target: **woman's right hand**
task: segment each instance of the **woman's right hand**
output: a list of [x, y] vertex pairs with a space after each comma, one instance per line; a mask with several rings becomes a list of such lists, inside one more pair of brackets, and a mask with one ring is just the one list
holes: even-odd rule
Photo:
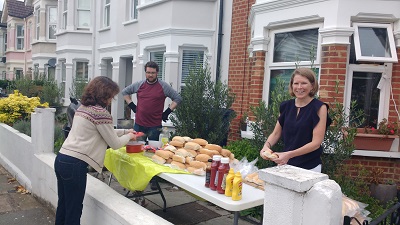
[[136, 135], [133, 133], [129, 132], [128, 135], [130, 136], [130, 140], [134, 140], [135, 142], [136, 138]]

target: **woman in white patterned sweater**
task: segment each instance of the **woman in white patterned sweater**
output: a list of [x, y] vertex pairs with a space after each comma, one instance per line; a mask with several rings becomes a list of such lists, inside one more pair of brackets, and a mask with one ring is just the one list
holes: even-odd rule
[[108, 145], [115, 150], [124, 146], [131, 140], [137, 140], [133, 130], [114, 129], [112, 117], [110, 113], [105, 109], [111, 102], [114, 96], [119, 93], [119, 86], [109, 78], [104, 76], [98, 76], [91, 81], [85, 89], [81, 101], [81, 105], [77, 110], [74, 116], [72, 128], [59, 153], [56, 158], [54, 166], [57, 179], [58, 191], [58, 204], [56, 214], [56, 225], [66, 224], [71, 225], [79, 225], [82, 212], [87, 179], [87, 166], [89, 165], [99, 172], [102, 170], [106, 150]]

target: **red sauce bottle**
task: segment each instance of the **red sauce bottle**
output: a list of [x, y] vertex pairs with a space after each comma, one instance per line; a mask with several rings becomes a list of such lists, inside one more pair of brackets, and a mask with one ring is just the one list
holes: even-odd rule
[[230, 168], [229, 163], [229, 158], [225, 157], [221, 159], [221, 163], [218, 169], [218, 177], [217, 192], [221, 194], [225, 194], [226, 181], [226, 177], [228, 174]]
[[218, 168], [220, 164], [221, 156], [217, 155], [215, 155], [214, 154], [213, 159], [211, 166], [210, 183], [209, 187], [210, 187], [211, 190], [216, 190], [217, 188], [216, 183], [215, 185], [215, 180]]

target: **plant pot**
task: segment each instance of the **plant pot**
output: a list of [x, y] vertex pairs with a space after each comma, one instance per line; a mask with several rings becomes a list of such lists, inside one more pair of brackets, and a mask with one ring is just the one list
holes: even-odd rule
[[365, 150], [386, 151], [390, 151], [392, 144], [394, 140], [397, 136], [395, 135], [391, 135], [373, 134], [357, 133], [354, 139], [354, 143], [356, 151], [357, 150]]
[[247, 131], [247, 123], [240, 123], [240, 130], [243, 131]]
[[370, 195], [380, 201], [381, 204], [385, 204], [389, 201], [395, 199], [393, 198], [397, 197], [397, 184], [370, 184]]

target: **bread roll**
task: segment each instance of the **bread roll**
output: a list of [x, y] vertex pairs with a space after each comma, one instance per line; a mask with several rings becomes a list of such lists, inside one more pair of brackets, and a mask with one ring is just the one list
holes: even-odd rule
[[171, 145], [167, 145], [169, 146], [164, 147], [164, 150], [168, 150], [174, 153], [175, 153], [176, 149], [177, 150], [175, 146]]
[[167, 161], [164, 163], [169, 164], [173, 161], [172, 158], [172, 157], [165, 160]]
[[194, 142], [204, 147], [205, 146], [209, 143], [204, 139], [200, 138], [196, 138], [191, 141]]
[[186, 142], [184, 138], [180, 136], [176, 136], [172, 138], [172, 141], [177, 141], [182, 143], [183, 144]]
[[186, 169], [186, 166], [182, 163], [176, 161], [172, 161], [171, 163], [171, 167], [173, 168], [182, 169]]
[[190, 164], [190, 166], [199, 169], [197, 168], [201, 168], [205, 170], [207, 166], [206, 163], [198, 161], [192, 161]]
[[232, 152], [229, 156], [230, 161], [231, 160], [232, 160], [236, 159], [234, 158], [234, 154]]
[[182, 148], [184, 145], [184, 141], [183, 143], [179, 141], [173, 141], [175, 140], [171, 141], [170, 140], [169, 145], [172, 145], [178, 148]]
[[229, 157], [231, 153], [230, 150], [226, 149], [222, 149], [221, 151], [221, 155], [225, 157]]
[[203, 168], [196, 168], [189, 166], [190, 167], [186, 167], [186, 170], [191, 173], [196, 175], [203, 176], [205, 175], [205, 170], [204, 172]]
[[213, 158], [209, 155], [205, 154], [198, 154], [195, 158], [195, 160], [202, 162], [207, 162], [208, 160], [209, 159]]
[[197, 156], [198, 154], [195, 150], [187, 149], [186, 150], [188, 154], [188, 156], [193, 157]]
[[216, 150], [220, 153], [222, 149], [222, 147], [218, 145], [214, 144], [206, 144], [204, 148], [211, 150]]
[[187, 136], [183, 136], [182, 138], [186, 141], [184, 142], [188, 142], [192, 141], [192, 138], [191, 138]]
[[210, 156], [211, 158], [214, 154], [213, 151], [210, 150], [205, 148], [200, 148], [199, 153], [202, 154], [206, 154]]
[[179, 155], [175, 155], [172, 157], [173, 161], [176, 161], [181, 163], [185, 163], [185, 158]]
[[197, 143], [193, 142], [187, 142], [184, 147], [185, 149], [198, 150], [202, 147]]
[[264, 156], [270, 159], [277, 159], [278, 157], [279, 156], [275, 153], [273, 153], [269, 151], [264, 151], [263, 154]]
[[189, 155], [189, 154], [185, 149], [181, 148], [179, 149], [175, 152], [175, 155], [179, 155], [183, 157], [185, 157]]
[[194, 161], [194, 158], [189, 156], [185, 157], [185, 163], [190, 164], [190, 162]]
[[165, 159], [157, 155], [153, 155], [152, 158], [153, 161], [158, 164], [163, 164], [167, 161]]
[[209, 150], [211, 151], [213, 155], [221, 155], [219, 154], [221, 153], [216, 150]]
[[157, 150], [155, 153], [155, 155], [159, 156], [165, 159], [171, 158], [174, 154], [173, 152], [165, 150]]

